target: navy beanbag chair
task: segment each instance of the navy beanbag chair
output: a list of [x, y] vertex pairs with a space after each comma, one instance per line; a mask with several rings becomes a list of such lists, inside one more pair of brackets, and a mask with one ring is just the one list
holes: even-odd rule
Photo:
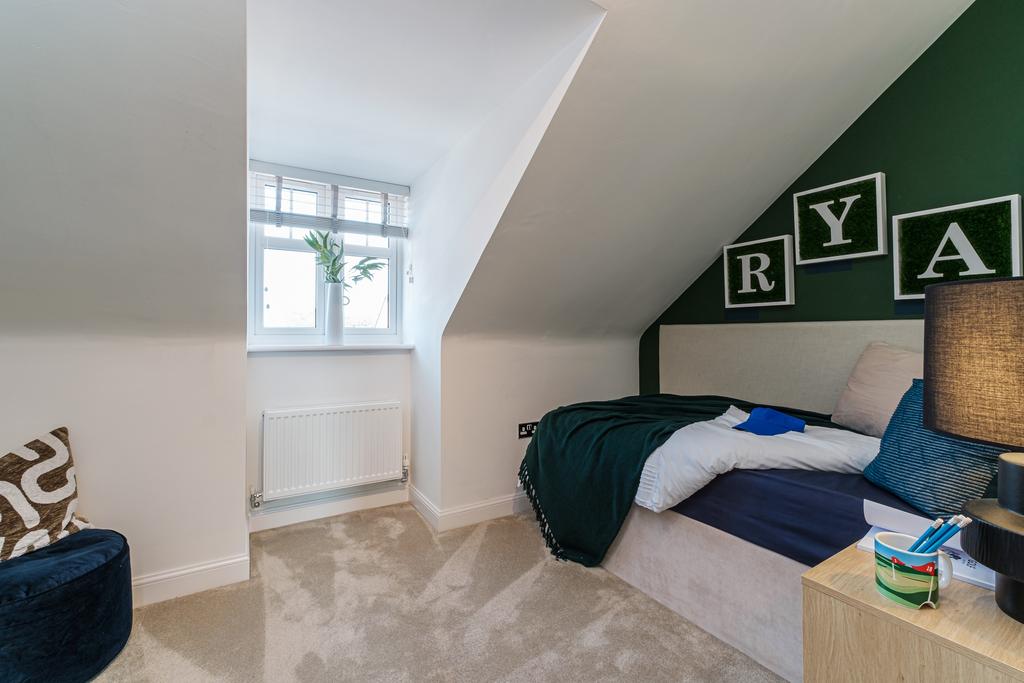
[[85, 529], [38, 550], [0, 563], [0, 682], [44, 681], [51, 683], [87, 681], [102, 671], [123, 648], [131, 632], [132, 620], [131, 572], [128, 543], [121, 534], [109, 530]]

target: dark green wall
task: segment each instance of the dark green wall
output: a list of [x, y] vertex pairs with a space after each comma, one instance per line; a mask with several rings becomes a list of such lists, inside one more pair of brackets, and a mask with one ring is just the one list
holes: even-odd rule
[[[887, 221], [895, 214], [1023, 192], [1024, 188], [1024, 0], [977, 0], [915, 63], [902, 74], [812, 166], [775, 201], [736, 241], [743, 241], [793, 232], [792, 193], [879, 171], [886, 174]], [[922, 318], [922, 301], [894, 302], [891, 256], [886, 256], [795, 267], [796, 306], [724, 310], [721, 256], [658, 319], [641, 337], [639, 358], [641, 393], [658, 391], [658, 327], [663, 324]]]

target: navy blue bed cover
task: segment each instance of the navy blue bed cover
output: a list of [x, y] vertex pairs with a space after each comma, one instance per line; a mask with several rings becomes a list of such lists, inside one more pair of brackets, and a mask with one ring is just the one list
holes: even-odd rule
[[671, 510], [809, 566], [814, 566], [863, 537], [870, 527], [863, 518], [863, 500], [868, 499], [884, 505], [920, 515], [918, 511], [887, 491], [879, 488], [858, 474], [795, 470], [734, 470], [717, 477], [698, 492]]

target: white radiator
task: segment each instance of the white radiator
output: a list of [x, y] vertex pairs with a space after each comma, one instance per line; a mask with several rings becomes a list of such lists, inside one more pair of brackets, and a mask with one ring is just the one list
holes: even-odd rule
[[403, 425], [401, 403], [389, 402], [283, 410], [263, 411], [262, 499], [266, 501], [403, 478]]

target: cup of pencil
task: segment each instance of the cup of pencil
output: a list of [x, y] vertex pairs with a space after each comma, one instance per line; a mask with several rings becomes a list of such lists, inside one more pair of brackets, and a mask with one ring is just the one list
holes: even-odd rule
[[947, 587], [952, 579], [953, 571], [951, 558], [939, 549], [970, 522], [970, 518], [957, 515], [946, 521], [939, 518], [917, 538], [904, 534], [882, 531], [875, 536], [876, 587], [883, 596], [901, 605], [914, 609], [929, 605], [934, 608], [938, 606], [940, 589]]

